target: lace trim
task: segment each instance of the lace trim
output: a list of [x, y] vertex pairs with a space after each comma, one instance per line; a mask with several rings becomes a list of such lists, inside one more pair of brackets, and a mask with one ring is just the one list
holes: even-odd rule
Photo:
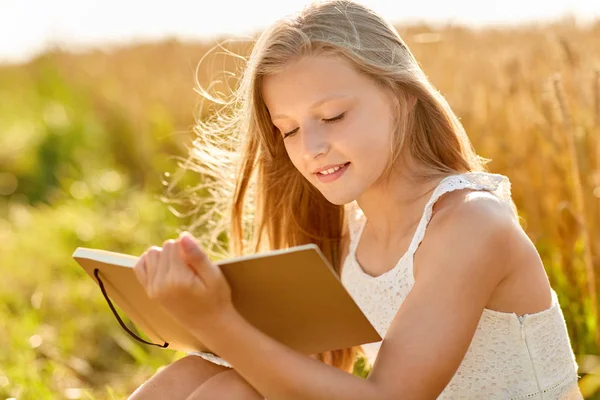
[[519, 318], [522, 318], [524, 324], [527, 323], [529, 324], [536, 320], [544, 318], [545, 314], [549, 314], [555, 309], [560, 308], [558, 296], [555, 290], [551, 288], [550, 290], [552, 299], [551, 306], [543, 310], [536, 312], [528, 314], [519, 315], [514, 312], [508, 312], [500, 311], [484, 308], [484, 311], [494, 315], [496, 317], [506, 320], [515, 319], [519, 322]]
[[194, 351], [192, 352], [186, 353], [189, 355], [193, 355], [198, 356], [206, 360], [215, 364], [230, 368], [233, 368], [229, 363], [217, 356], [211, 353], [205, 352]]

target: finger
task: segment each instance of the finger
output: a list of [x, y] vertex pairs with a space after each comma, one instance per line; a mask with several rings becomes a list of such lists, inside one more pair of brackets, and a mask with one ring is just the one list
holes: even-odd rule
[[134, 267], [134, 271], [136, 275], [136, 277], [142, 286], [145, 288], [147, 287], [148, 279], [146, 263], [146, 258], [147, 252], [144, 252], [139, 258], [135, 266]]
[[182, 260], [185, 262], [186, 262], [187, 257], [186, 250], [185, 250], [181, 241], [184, 236], [186, 235], [190, 235], [189, 232], [185, 231], [184, 231], [180, 233], [178, 239], [177, 238], [178, 246], [178, 251]]
[[169, 256], [172, 264], [171, 270], [172, 274], [169, 278], [176, 280], [178, 285], [182, 285], [185, 287], [189, 287], [199, 285], [198, 288], [206, 288], [205, 282], [202, 277], [197, 274], [193, 269], [188, 266], [184, 258], [181, 254], [180, 247], [177, 241], [173, 240], [169, 245]]
[[176, 240], [171, 239], [164, 242], [163, 247], [165, 254], [165, 258], [168, 262], [170, 266], [175, 266], [179, 265], [183, 263], [181, 256], [180, 256]]
[[200, 278], [207, 282], [218, 278], [218, 271], [215, 270], [216, 266], [212, 262], [207, 255], [196, 242], [192, 235], [185, 231], [180, 237], [180, 245], [184, 255], [184, 261]]
[[175, 244], [175, 240], [168, 240], [163, 243], [163, 245], [160, 259], [160, 263], [157, 271], [156, 280], [165, 283], [177, 269], [177, 266], [173, 264], [172, 259], [173, 248]]
[[160, 256], [163, 249], [157, 246], [151, 246], [147, 251], [146, 269], [147, 271], [147, 289], [152, 291], [156, 284], [156, 277], [159, 267]]

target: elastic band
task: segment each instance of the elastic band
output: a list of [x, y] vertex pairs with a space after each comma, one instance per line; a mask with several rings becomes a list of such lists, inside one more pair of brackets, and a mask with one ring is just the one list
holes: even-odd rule
[[156, 346], [163, 348], [167, 348], [170, 344], [166, 342], [162, 345], [149, 342], [139, 337], [133, 332], [129, 329], [127, 327], [123, 322], [119, 316], [107, 294], [102, 281], [99, 276], [99, 268], [94, 268], [94, 274], [98, 281], [101, 290], [110, 308], [117, 319], [122, 328], [132, 336], [136, 340], [145, 344]]

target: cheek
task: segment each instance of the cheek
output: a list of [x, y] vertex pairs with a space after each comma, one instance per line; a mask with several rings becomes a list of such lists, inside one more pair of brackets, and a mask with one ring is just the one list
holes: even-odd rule
[[374, 118], [365, 118], [352, 129], [352, 135], [347, 145], [352, 149], [352, 154], [371, 163], [375, 163], [386, 156], [390, 152], [391, 134], [391, 127], [389, 123], [380, 119]]
[[296, 169], [304, 175], [304, 171], [302, 171], [301, 164], [302, 155], [294, 148], [294, 146], [285, 144], [285, 150], [291, 162]]

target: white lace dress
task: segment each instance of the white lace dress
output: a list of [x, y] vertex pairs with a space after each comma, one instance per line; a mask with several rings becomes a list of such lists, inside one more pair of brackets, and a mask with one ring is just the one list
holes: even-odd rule
[[[485, 309], [471, 343], [461, 364], [453, 377], [438, 399], [583, 399], [577, 385], [577, 366], [556, 292], [552, 290], [553, 304], [549, 309], [533, 314], [519, 315]], [[414, 284], [413, 269], [413, 256], [423, 238], [432, 213], [433, 204], [445, 193], [461, 189], [487, 190], [510, 202], [510, 182], [506, 176], [482, 172], [472, 172], [464, 174], [448, 176], [439, 183], [425, 207], [423, 214], [409, 248], [392, 270], [376, 277], [366, 274], [356, 260], [355, 251], [367, 219], [355, 202], [346, 205], [349, 220], [350, 248], [342, 270], [342, 283], [383, 338], [395, 315]], [[368, 360], [373, 363], [381, 346], [381, 342], [363, 345]]]

